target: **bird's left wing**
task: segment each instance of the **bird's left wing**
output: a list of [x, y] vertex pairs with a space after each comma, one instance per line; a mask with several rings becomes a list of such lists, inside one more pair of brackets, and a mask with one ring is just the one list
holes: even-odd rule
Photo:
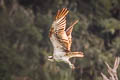
[[51, 28], [50, 29], [49, 36], [51, 40], [52, 44], [53, 42], [54, 50], [56, 46], [57, 48], [57, 45], [55, 45], [55, 40], [53, 40], [53, 37], [56, 38], [56, 42], [64, 48], [64, 49], [70, 51], [68, 50], [69, 42], [68, 37], [65, 31], [66, 25], [66, 15], [67, 15], [69, 11], [68, 12], [67, 8], [63, 8], [62, 10], [58, 10], [57, 14]]

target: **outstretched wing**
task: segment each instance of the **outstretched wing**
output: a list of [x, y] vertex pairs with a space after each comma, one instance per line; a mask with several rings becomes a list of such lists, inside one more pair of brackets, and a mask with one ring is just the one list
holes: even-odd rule
[[72, 40], [72, 34], [71, 36], [74, 25], [78, 23], [78, 20], [77, 20], [71, 24], [70, 27], [67, 28], [66, 33], [68, 37], [69, 43], [68, 49], [69, 48], [70, 49], [71, 48]]
[[61, 51], [59, 50], [69, 51], [69, 47], [67, 46], [69, 46], [69, 42], [68, 37], [65, 31], [66, 25], [66, 15], [67, 15], [69, 11], [68, 12], [67, 8], [63, 8], [62, 10], [58, 10], [57, 14], [55, 18], [55, 21], [54, 21], [50, 30], [49, 35], [51, 41], [54, 47], [54, 50], [58, 50]]

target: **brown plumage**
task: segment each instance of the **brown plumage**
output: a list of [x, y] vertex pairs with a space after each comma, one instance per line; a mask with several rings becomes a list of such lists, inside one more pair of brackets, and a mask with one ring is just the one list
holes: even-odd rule
[[72, 37], [71, 33], [72, 35], [72, 32], [74, 25], [78, 23], [78, 20], [77, 20], [70, 25], [71, 26], [66, 29], [66, 16], [68, 13], [69, 12], [67, 8], [63, 8], [62, 10], [58, 10], [57, 14], [54, 21], [53, 22], [53, 23], [50, 29], [49, 36], [54, 48], [54, 51], [53, 56], [49, 56], [49, 60], [54, 61], [52, 60], [59, 61], [63, 61], [69, 64], [71, 68], [74, 68], [74, 65], [70, 63], [72, 62], [69, 61], [69, 58], [76, 57], [82, 57], [84, 56], [82, 52], [71, 52]]

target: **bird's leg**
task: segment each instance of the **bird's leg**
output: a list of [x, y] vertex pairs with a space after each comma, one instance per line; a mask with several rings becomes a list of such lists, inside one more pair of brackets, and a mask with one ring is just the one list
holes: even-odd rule
[[75, 69], [74, 63], [73, 65], [69, 60], [67, 61], [70, 67], [70, 68]]

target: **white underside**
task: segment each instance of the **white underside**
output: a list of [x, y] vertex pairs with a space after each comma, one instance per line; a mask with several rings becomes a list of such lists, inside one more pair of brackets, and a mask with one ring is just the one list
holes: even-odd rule
[[63, 52], [56, 52], [58, 53], [54, 53], [53, 56], [56, 61], [62, 61], [67, 62], [69, 59], [69, 57], [64, 55], [67, 53]]
[[69, 57], [65, 56], [66, 52], [65, 53], [62, 45], [61, 45], [54, 35], [52, 35], [50, 39], [52, 43], [54, 48], [53, 57], [56, 61], [65, 61], [65, 62], [69, 60]]
[[57, 39], [54, 34], [53, 34], [50, 39], [53, 45], [54, 49], [54, 53], [57, 52], [62, 52], [64, 50], [62, 49], [63, 47]]
[[69, 61], [69, 57], [64, 55], [67, 53], [65, 51], [64, 53], [64, 48], [63, 47], [57, 39], [54, 34], [50, 37], [50, 39], [52, 43], [54, 48], [53, 59], [58, 62], [62, 61], [66, 63], [68, 63], [71, 68], [74, 68], [74, 65], [70, 63], [72, 62]]
[[62, 61], [69, 64], [70, 68], [74, 69], [75, 68], [73, 64], [69, 61], [69, 57], [64, 55], [67, 53], [63, 52], [56, 52], [58, 53], [54, 53], [53, 56], [55, 61], [60, 62]]

